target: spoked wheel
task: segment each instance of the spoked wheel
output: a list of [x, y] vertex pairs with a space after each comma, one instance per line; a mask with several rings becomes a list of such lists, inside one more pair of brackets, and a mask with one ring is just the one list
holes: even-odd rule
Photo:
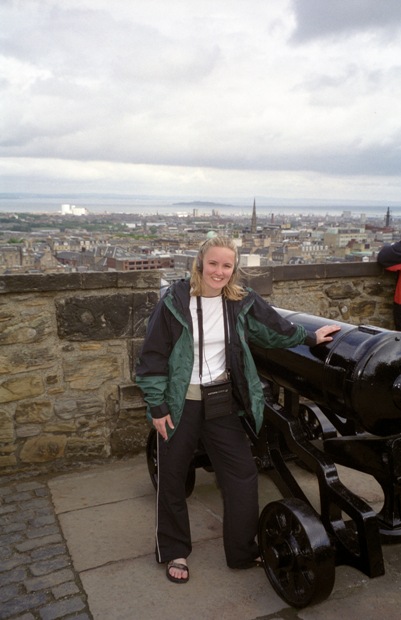
[[[146, 448], [147, 464], [150, 477], [155, 490], [157, 490], [158, 480], [158, 471], [157, 448], [157, 432], [153, 427], [149, 433]], [[187, 475], [185, 489], [186, 487], [186, 497], [189, 497], [192, 493], [195, 485], [196, 473], [194, 464], [191, 462]]]
[[337, 435], [337, 431], [318, 406], [314, 403], [300, 403], [298, 417], [306, 436], [308, 440], [322, 439], [322, 440], [338, 436]]
[[272, 586], [282, 599], [292, 606], [299, 608], [325, 600], [331, 594], [335, 577], [335, 552], [323, 524], [310, 506], [299, 499], [291, 498], [268, 503], [260, 514], [258, 537], [260, 550], [264, 563], [265, 572]]

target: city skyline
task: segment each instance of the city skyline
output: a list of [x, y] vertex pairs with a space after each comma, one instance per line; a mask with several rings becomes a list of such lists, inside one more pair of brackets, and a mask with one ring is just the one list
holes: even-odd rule
[[264, 216], [281, 215], [313, 215], [321, 217], [328, 215], [339, 216], [343, 213], [351, 213], [352, 217], [385, 218], [389, 208], [392, 218], [401, 219], [401, 202], [382, 201], [335, 201], [327, 199], [305, 200], [299, 199], [285, 200], [256, 196], [250, 199], [211, 197], [207, 200], [187, 199], [177, 196], [163, 197], [114, 194], [77, 194], [73, 193], [59, 194], [0, 193], [0, 213], [39, 213], [53, 215], [61, 213], [63, 205], [67, 204], [78, 209], [84, 208], [92, 215], [103, 213], [116, 214], [123, 213], [130, 214], [167, 215], [186, 214], [190, 216], [196, 211], [199, 216], [208, 216], [214, 212], [222, 217], [251, 216], [254, 201], [258, 214]]

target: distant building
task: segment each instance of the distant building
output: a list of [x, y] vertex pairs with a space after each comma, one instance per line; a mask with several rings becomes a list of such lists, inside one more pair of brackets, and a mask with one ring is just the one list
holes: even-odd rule
[[256, 234], [257, 230], [257, 224], [256, 207], [256, 203], [254, 198], [252, 217], [251, 224], [251, 232], [252, 234]]
[[88, 215], [89, 213], [87, 209], [83, 207], [77, 207], [74, 205], [66, 204], [62, 204], [61, 207], [61, 214], [64, 215], [70, 215], [77, 216]]
[[332, 248], [345, 248], [350, 242], [350, 241], [354, 240], [360, 243], [362, 242], [366, 242], [367, 236], [367, 231], [363, 228], [341, 228], [329, 228], [324, 234], [324, 244]]
[[0, 244], [0, 273], [23, 273], [57, 271], [59, 265], [56, 259], [52, 254], [50, 247], [45, 243], [40, 243], [34, 242], [31, 247], [25, 243], [13, 244]]
[[258, 254], [241, 254], [240, 257], [240, 267], [259, 267], [260, 265], [260, 255]]
[[149, 255], [135, 255], [131, 256], [116, 258], [107, 257], [107, 266], [109, 270], [124, 271], [136, 271], [164, 269], [170, 269], [174, 267], [174, 259], [168, 255], [161, 256]]
[[174, 265], [175, 269], [179, 270], [185, 273], [189, 273], [191, 271], [194, 260], [198, 254], [198, 250], [188, 250], [181, 253], [174, 253]]

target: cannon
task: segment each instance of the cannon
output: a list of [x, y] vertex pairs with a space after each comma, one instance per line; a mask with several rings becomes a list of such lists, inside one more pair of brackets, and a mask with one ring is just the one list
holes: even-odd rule
[[[251, 349], [265, 392], [264, 422], [257, 435], [250, 420], [243, 420], [259, 470], [268, 473], [282, 495], [282, 499], [267, 504], [260, 513], [258, 539], [265, 572], [272, 586], [282, 599], [292, 606], [300, 608], [319, 602], [330, 596], [334, 583], [336, 565], [350, 565], [372, 578], [385, 574], [382, 544], [401, 542], [401, 333], [366, 325], [356, 326], [311, 315], [275, 308], [282, 316], [313, 331], [326, 324], [341, 325], [341, 331], [335, 334], [332, 342], [310, 348], [304, 344], [290, 349], [265, 349], [252, 345]], [[355, 494], [340, 481], [336, 464], [373, 476], [382, 488], [384, 501], [378, 513], [362, 498]], [[298, 465], [316, 476], [320, 506], [318, 512], [293, 473]], [[196, 467], [212, 468], [203, 447], [199, 446], [188, 474], [187, 494], [192, 493]], [[157, 484], [157, 456], [151, 430], [147, 449], [148, 465], [153, 484]]]

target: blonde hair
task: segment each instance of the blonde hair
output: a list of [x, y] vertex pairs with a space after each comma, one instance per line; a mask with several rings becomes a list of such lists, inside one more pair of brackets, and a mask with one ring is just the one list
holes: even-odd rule
[[231, 238], [216, 235], [203, 242], [193, 263], [190, 277], [191, 291], [191, 296], [200, 296], [202, 293], [202, 265], [205, 254], [210, 248], [215, 247], [227, 248], [233, 251], [235, 256], [234, 260], [235, 268], [228, 283], [222, 288], [222, 295], [227, 299], [235, 301], [243, 298], [247, 294], [242, 286], [237, 283], [239, 278], [238, 269], [239, 258], [236, 244]]

